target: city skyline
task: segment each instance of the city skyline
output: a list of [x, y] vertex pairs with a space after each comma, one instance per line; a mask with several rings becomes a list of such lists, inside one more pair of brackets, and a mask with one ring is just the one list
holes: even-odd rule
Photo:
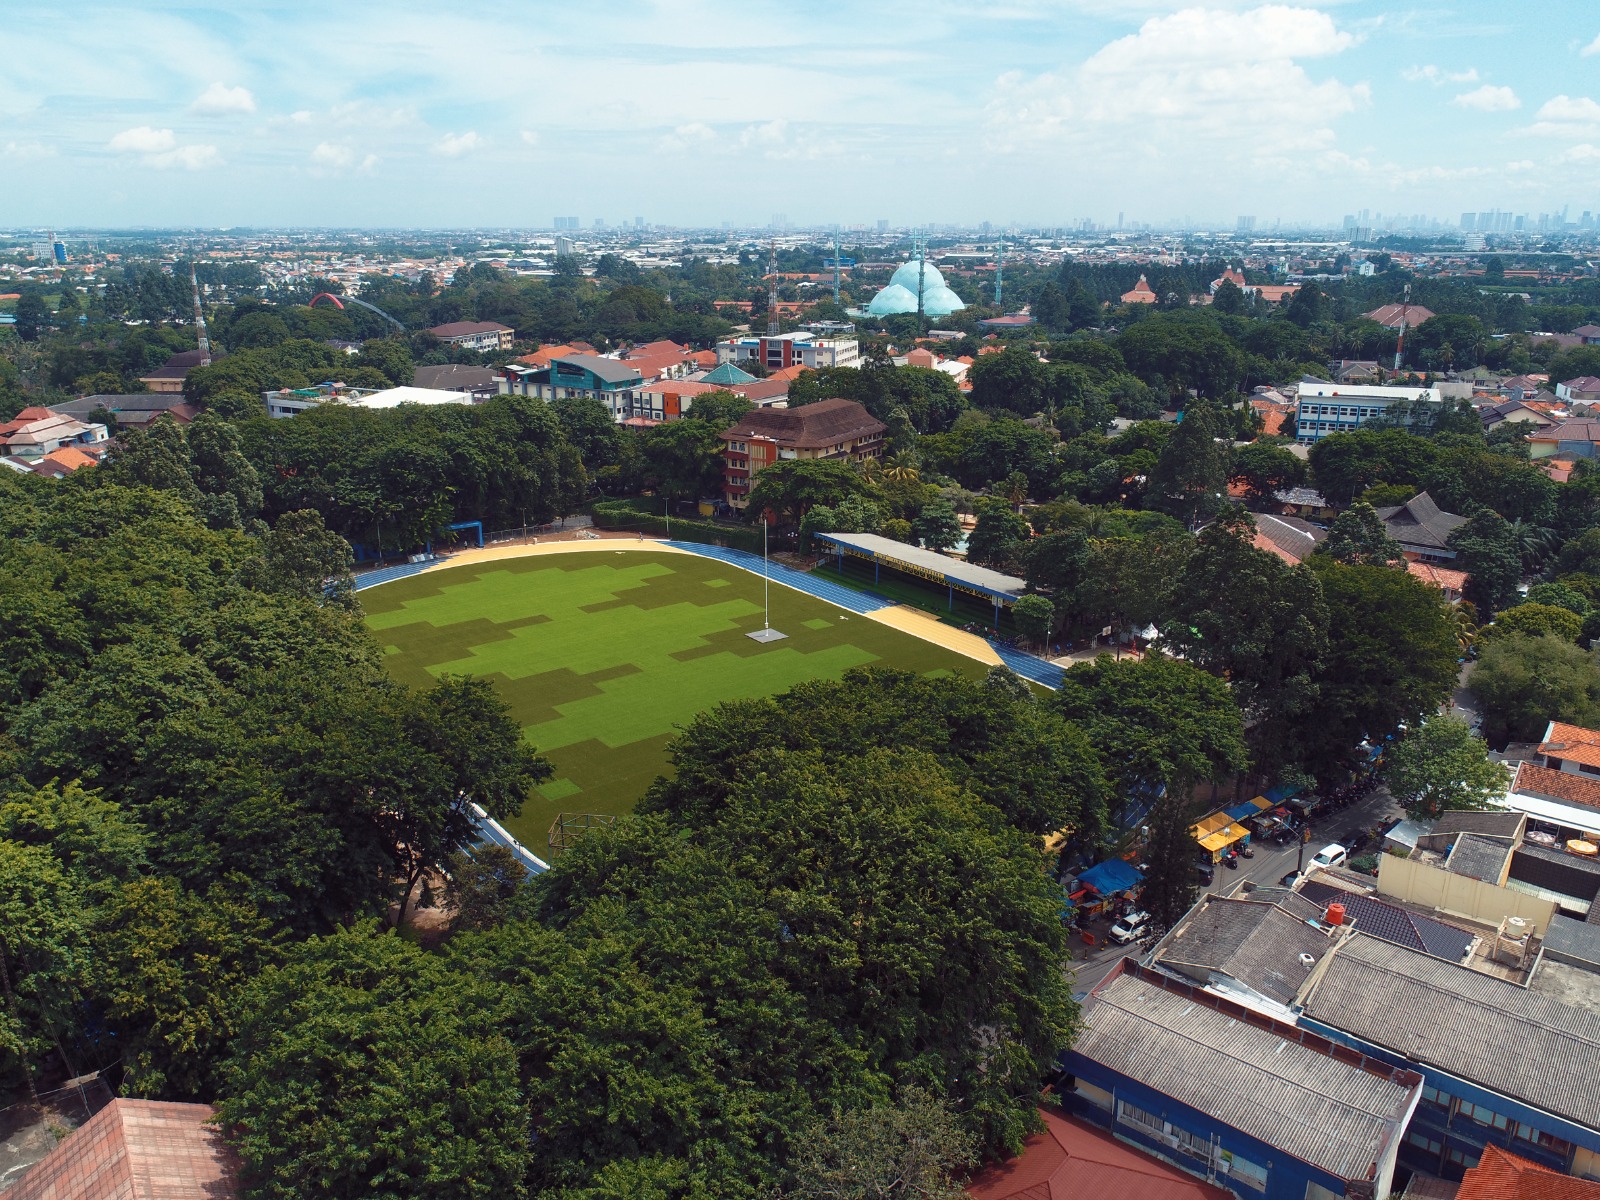
[[0, 80], [0, 225], [549, 228], [556, 213], [687, 227], [761, 227], [782, 212], [796, 228], [838, 224], [1064, 226], [1081, 221], [1224, 226], [1249, 213], [1259, 229], [1336, 224], [1339, 213], [1423, 213], [1453, 226], [1460, 211], [1570, 212], [1600, 208], [1600, 15], [1573, 0], [1542, 6], [1536, 30], [1486, 2], [1395, 12], [1369, 0], [1309, 6], [1015, 1], [980, 17], [948, 4], [816, 7], [803, 16], [773, 5], [630, 3], [583, 15], [542, 5], [485, 5], [448, 17], [417, 4], [346, 6], [332, 13], [289, 0], [238, 13], [162, 2], [11, 13], [11, 62]]

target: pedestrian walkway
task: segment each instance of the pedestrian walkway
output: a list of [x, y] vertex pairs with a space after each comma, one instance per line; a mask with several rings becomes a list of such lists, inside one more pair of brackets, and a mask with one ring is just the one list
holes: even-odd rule
[[[765, 565], [766, 575], [770, 580], [825, 601], [848, 611], [864, 615], [895, 606], [894, 601], [837, 584], [829, 580], [773, 562], [769, 558]], [[666, 545], [733, 565], [759, 575], [763, 573], [763, 558], [759, 555], [731, 548], [684, 541], [669, 541]]]

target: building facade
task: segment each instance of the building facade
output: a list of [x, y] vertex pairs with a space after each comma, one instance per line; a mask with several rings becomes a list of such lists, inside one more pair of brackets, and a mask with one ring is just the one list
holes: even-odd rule
[[547, 367], [511, 363], [502, 368], [501, 392], [545, 399], [592, 398], [604, 404], [614, 420], [620, 422], [639, 416], [648, 416], [641, 406], [645, 381], [642, 371], [622, 361], [590, 355], [572, 355], [553, 359]]
[[427, 332], [444, 344], [480, 352], [491, 352], [511, 349], [514, 339], [514, 329], [492, 322], [461, 322], [451, 322], [430, 328]]
[[815, 369], [858, 365], [860, 358], [859, 342], [853, 338], [819, 336], [815, 333], [802, 331], [772, 336], [754, 336], [732, 339], [719, 343], [717, 347], [718, 362], [758, 362], [770, 371], [799, 366]]
[[1306, 380], [1299, 385], [1297, 407], [1296, 440], [1304, 444], [1313, 443], [1334, 432], [1350, 432], [1381, 418], [1392, 419], [1397, 417], [1405, 424], [1409, 411], [1419, 405], [1440, 403], [1442, 398], [1437, 388], [1399, 387], [1343, 384]]
[[855, 401], [833, 398], [797, 408], [757, 408], [721, 434], [724, 445], [724, 495], [728, 505], [743, 510], [755, 478], [766, 467], [784, 459], [840, 459], [852, 461], [881, 457], [886, 426]]

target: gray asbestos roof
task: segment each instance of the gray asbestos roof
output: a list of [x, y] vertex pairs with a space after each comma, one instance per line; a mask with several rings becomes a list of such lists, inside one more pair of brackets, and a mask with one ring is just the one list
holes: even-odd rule
[[561, 356], [552, 361], [556, 364], [586, 370], [607, 383], [617, 384], [642, 381], [641, 372], [635, 367], [617, 360], [585, 355]]
[[871, 557], [889, 563], [900, 563], [912, 567], [917, 574], [931, 574], [938, 579], [949, 580], [1010, 599], [1022, 596], [1027, 588], [1026, 580], [878, 535], [829, 532], [819, 536], [830, 542], [858, 550]]
[[1088, 1003], [1076, 1052], [1271, 1146], [1348, 1180], [1365, 1180], [1407, 1112], [1412, 1087], [1284, 1036], [1296, 1032], [1289, 1026], [1249, 1024], [1200, 1000], [1129, 973], [1105, 983]]
[[1600, 927], [1557, 915], [1552, 918], [1545, 936], [1543, 950], [1545, 955], [1562, 961], [1586, 966], [1589, 970], [1600, 971]]
[[1446, 865], [1449, 872], [1497, 885], [1501, 882], [1506, 865], [1513, 848], [1510, 842], [1477, 834], [1466, 833], [1458, 837]]
[[[1209, 972], [1224, 975], [1279, 1003], [1288, 1005], [1304, 984], [1314, 964], [1303, 964], [1299, 955], [1308, 954], [1317, 962], [1332, 948], [1328, 934], [1310, 925], [1305, 915], [1294, 915], [1272, 902], [1255, 900], [1249, 899], [1210, 897], [1181, 923], [1158, 956], [1157, 962], [1204, 983]], [[1320, 911], [1305, 903], [1314, 917]]]
[[1593, 1064], [1600, 1060], [1600, 1015], [1566, 1004], [1508, 982], [1358, 933], [1341, 946], [1306, 1002], [1304, 1013], [1314, 1020], [1589, 1127], [1600, 1129], [1600, 1087], [1596, 1086]]

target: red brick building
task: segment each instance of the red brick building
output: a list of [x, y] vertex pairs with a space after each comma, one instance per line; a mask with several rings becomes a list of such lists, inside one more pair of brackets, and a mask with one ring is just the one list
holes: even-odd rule
[[760, 408], [752, 410], [721, 435], [724, 445], [724, 493], [728, 504], [743, 509], [755, 476], [764, 468], [781, 459], [841, 459], [852, 461], [881, 457], [886, 426], [855, 401], [833, 398], [795, 408]]

